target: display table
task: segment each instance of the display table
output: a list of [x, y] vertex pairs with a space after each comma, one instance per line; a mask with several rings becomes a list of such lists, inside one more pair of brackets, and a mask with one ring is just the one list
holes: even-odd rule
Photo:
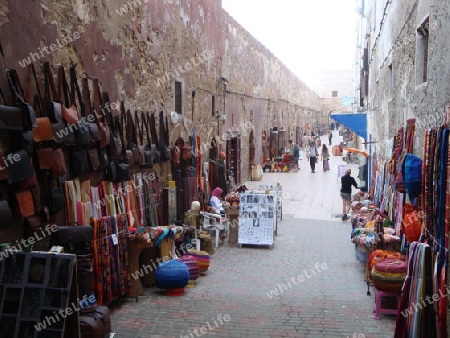
[[229, 238], [228, 243], [231, 244], [237, 244], [238, 240], [239, 222], [239, 209], [236, 209], [226, 208], [225, 211], [229, 219], [230, 224], [229, 229]]
[[144, 243], [138, 240], [128, 240], [128, 255], [129, 271], [131, 275], [130, 282], [131, 283], [130, 292], [126, 295], [129, 297], [136, 297], [140, 296], [144, 294], [144, 290], [142, 286], [141, 282], [139, 278], [136, 279], [132, 277], [136, 272], [140, 270], [139, 262], [139, 258], [142, 251], [153, 246], [153, 243]]

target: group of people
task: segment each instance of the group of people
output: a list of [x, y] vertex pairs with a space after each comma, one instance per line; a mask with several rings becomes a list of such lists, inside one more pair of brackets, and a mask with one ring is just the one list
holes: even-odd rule
[[319, 154], [316, 143], [315, 141], [310, 141], [309, 143], [308, 150], [308, 154], [311, 171], [313, 173], [315, 173], [316, 164], [319, 160], [319, 156], [323, 157], [322, 158], [323, 170], [325, 172], [330, 170], [329, 162], [330, 156], [329, 151], [326, 145], [324, 144], [323, 144], [321, 149], [321, 153]]

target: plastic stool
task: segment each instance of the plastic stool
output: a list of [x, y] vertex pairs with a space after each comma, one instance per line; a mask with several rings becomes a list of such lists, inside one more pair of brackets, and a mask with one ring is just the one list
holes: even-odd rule
[[[401, 295], [400, 293], [392, 292], [384, 292], [377, 289], [376, 288], [375, 297], [375, 319], [379, 319], [380, 318], [380, 314], [392, 314], [397, 315], [398, 311], [400, 305]], [[394, 298], [396, 302], [396, 308], [383, 308], [382, 305], [383, 298], [389, 298], [393, 299]]]

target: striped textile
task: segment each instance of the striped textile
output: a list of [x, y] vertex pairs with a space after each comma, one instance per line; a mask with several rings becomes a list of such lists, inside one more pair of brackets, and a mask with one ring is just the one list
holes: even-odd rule
[[434, 198], [433, 179], [435, 158], [434, 154], [436, 146], [437, 129], [426, 129], [424, 137], [423, 159], [422, 170], [422, 190], [421, 199], [424, 215], [424, 222], [425, 227], [432, 236], [434, 236], [434, 218], [433, 214]]

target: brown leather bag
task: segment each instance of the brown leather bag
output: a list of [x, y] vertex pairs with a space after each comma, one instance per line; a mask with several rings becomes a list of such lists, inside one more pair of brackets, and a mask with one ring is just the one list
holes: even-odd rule
[[88, 126], [91, 145], [96, 145], [101, 139], [100, 131], [96, 122], [96, 118], [92, 110], [92, 106], [90, 96], [88, 80], [87, 78], [82, 78], [82, 98], [85, 109], [87, 121]]
[[81, 310], [80, 317], [80, 338], [89, 338], [106, 337], [111, 331], [111, 326], [110, 311], [107, 306], [100, 306], [96, 304], [91, 307]]
[[101, 138], [99, 144], [100, 148], [104, 148], [110, 144], [110, 129], [103, 112], [103, 106], [101, 94], [98, 79], [94, 79], [93, 83], [94, 87], [94, 113], [99, 130]]
[[39, 164], [39, 168], [45, 170], [50, 170], [53, 177], [59, 177], [64, 176], [66, 172], [66, 168], [64, 155], [63, 150], [59, 148], [54, 150], [51, 148], [42, 148], [37, 150], [37, 155]]
[[103, 103], [107, 108], [106, 116], [106, 120], [109, 126], [110, 134], [110, 142], [108, 150], [109, 152], [109, 156], [114, 159], [118, 159], [122, 151], [122, 144], [119, 133], [116, 121], [120, 120], [118, 116], [114, 117], [111, 111], [111, 106], [109, 96], [107, 92], [103, 92]]
[[8, 173], [7, 168], [5, 161], [5, 156], [4, 149], [2, 148], [0, 148], [0, 180], [3, 180], [7, 178], [8, 177]]
[[94, 171], [95, 171], [100, 167], [100, 163], [98, 155], [98, 151], [97, 148], [92, 148], [88, 150], [89, 160], [91, 166], [91, 170]]
[[69, 87], [66, 78], [65, 74], [65, 70], [63, 66], [59, 66], [58, 71], [58, 92], [59, 102], [61, 102], [61, 108], [62, 112], [61, 113], [62, 117], [67, 123], [72, 124], [78, 124], [79, 120], [77, 109], [75, 102], [70, 100], [72, 97], [69, 92]]
[[27, 217], [33, 215], [35, 212], [35, 206], [32, 193], [31, 190], [26, 190], [24, 191], [15, 193], [17, 201], [21, 216], [23, 217]]

